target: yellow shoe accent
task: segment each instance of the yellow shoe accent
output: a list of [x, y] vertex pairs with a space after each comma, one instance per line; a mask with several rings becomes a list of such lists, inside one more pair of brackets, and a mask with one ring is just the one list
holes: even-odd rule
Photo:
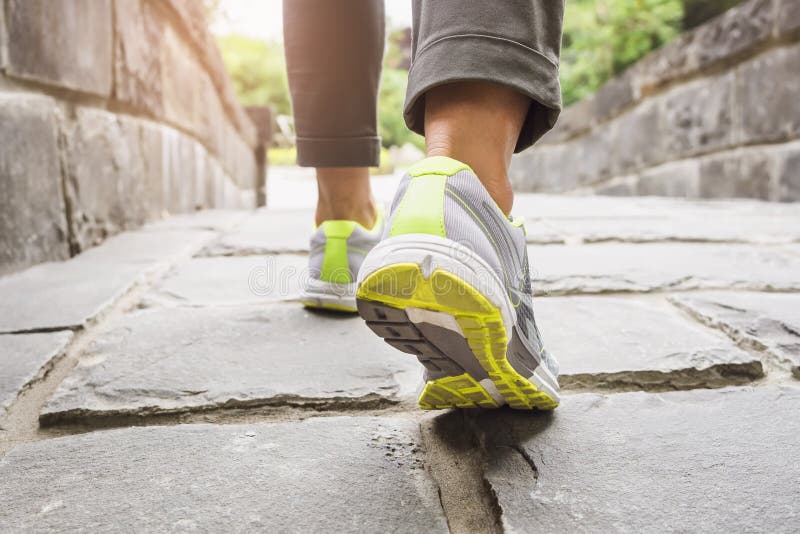
[[418, 399], [419, 406], [423, 409], [446, 409], [454, 407], [463, 408], [495, 408], [500, 407], [497, 403], [481, 385], [472, 377], [468, 373], [457, 376], [445, 377], [427, 382]]
[[[549, 395], [538, 390], [535, 384], [517, 372], [506, 359], [506, 352], [509, 339], [502, 318], [501, 310], [468, 283], [455, 275], [441, 269], [435, 269], [428, 280], [423, 276], [420, 267], [414, 263], [401, 263], [386, 266], [369, 275], [358, 288], [357, 298], [377, 302], [400, 309], [414, 307], [447, 313], [453, 316], [459, 324], [471, 350], [507, 403], [513, 408], [550, 410], [559, 405]], [[483, 387], [468, 375], [462, 375], [455, 377], [448, 377], [428, 382], [418, 400], [420, 407], [427, 409], [474, 406], [497, 407]], [[492, 405], [485, 402], [488, 397]]]

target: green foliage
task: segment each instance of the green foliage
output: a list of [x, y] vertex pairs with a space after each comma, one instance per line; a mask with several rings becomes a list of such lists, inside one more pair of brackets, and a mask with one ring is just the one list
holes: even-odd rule
[[282, 45], [249, 38], [237, 35], [231, 35], [217, 38], [224, 62], [231, 75], [240, 101], [245, 105], [270, 105], [277, 114], [287, 114], [291, 113], [284, 54]]
[[561, 65], [561, 79], [564, 103], [568, 105], [593, 93], [608, 79], [619, 73], [645, 55], [673, 38], [680, 30], [683, 18], [683, 0], [569, 0], [566, 5]]
[[383, 147], [400, 146], [408, 142], [424, 150], [424, 139], [406, 128], [403, 116], [403, 108], [406, 90], [408, 73], [404, 70], [385, 68], [382, 75], [378, 106], [379, 126]]

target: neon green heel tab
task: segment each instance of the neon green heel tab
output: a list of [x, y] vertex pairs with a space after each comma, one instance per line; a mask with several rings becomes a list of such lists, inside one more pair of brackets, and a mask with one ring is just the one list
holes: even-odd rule
[[439, 174], [426, 174], [412, 179], [397, 209], [389, 235], [393, 237], [398, 235], [418, 233], [446, 237], [445, 233], [443, 208], [444, 202], [445, 185], [448, 176]]
[[468, 165], [451, 158], [442, 156], [434, 156], [421, 160], [407, 169], [407, 173], [413, 177], [418, 177], [424, 175], [436, 175], [451, 176], [462, 170], [473, 171]]
[[321, 226], [326, 237], [325, 247], [320, 276], [321, 280], [333, 283], [349, 283], [353, 282], [350, 272], [347, 254], [347, 240], [353, 232], [357, 223], [353, 221], [339, 220], [324, 221]]

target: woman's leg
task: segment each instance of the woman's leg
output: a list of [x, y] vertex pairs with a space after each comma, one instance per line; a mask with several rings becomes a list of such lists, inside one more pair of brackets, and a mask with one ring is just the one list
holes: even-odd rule
[[470, 165], [503, 211], [510, 212], [514, 199], [507, 173], [512, 153], [528, 147], [554, 125], [561, 107], [558, 66], [564, 4], [561, 0], [505, 0], [499, 3], [481, 0], [414, 0], [414, 51], [405, 108], [405, 120], [410, 129], [426, 136], [427, 154], [448, 156]]
[[287, 69], [297, 135], [298, 165], [317, 168], [319, 194], [316, 218], [318, 224], [326, 220], [339, 219], [354, 220], [370, 228], [375, 218], [369, 183], [368, 167], [379, 165], [380, 139], [377, 129], [377, 98], [384, 43], [384, 10], [382, 0], [284, 0], [284, 27]]

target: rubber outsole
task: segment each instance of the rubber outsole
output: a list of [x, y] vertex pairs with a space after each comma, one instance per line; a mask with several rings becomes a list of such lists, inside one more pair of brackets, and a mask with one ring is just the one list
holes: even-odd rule
[[355, 284], [338, 284], [326, 282], [318, 280], [309, 280], [300, 295], [299, 301], [306, 307], [309, 308], [338, 311], [343, 312], [356, 313], [357, 309], [354, 295], [355, 291]]
[[[370, 328], [392, 346], [417, 356], [420, 361], [433, 374], [447, 374], [427, 381], [418, 398], [419, 407], [425, 409], [470, 408], [496, 408], [503, 404], [497, 396], [514, 409], [553, 410], [559, 403], [541, 390], [531, 381], [516, 371], [506, 358], [506, 351], [510, 340], [503, 321], [501, 309], [492, 303], [471, 285], [454, 274], [437, 268], [426, 278], [417, 263], [395, 263], [381, 267], [364, 278], [357, 291], [357, 304], [360, 314]], [[463, 357], [453, 358], [410, 319], [407, 310], [414, 308], [447, 314], [457, 323], [472, 355], [488, 377], [492, 387], [485, 387], [481, 381], [467, 372], [452, 374], [464, 369]]]

